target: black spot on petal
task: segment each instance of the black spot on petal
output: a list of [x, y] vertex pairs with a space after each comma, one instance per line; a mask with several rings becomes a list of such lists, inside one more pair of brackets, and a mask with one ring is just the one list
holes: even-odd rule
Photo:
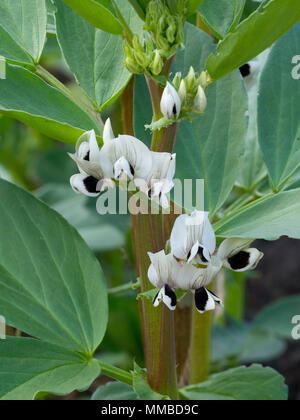
[[130, 167], [130, 171], [132, 176], [136, 175], [135, 174], [135, 171], [132, 165], [130, 164], [129, 163]]
[[99, 181], [95, 178], [91, 176], [89, 176], [83, 180], [85, 187], [89, 193], [98, 193], [99, 191], [97, 189], [97, 185]]
[[90, 152], [89, 150], [84, 158], [85, 161], [90, 161]]
[[198, 311], [203, 312], [206, 310], [207, 303], [209, 299], [208, 293], [204, 287], [201, 288], [195, 291], [195, 304]]
[[174, 104], [173, 111], [174, 118], [176, 115], [177, 117], [177, 109], [176, 104]]
[[201, 247], [199, 247], [198, 251], [198, 255], [199, 255], [202, 261], [202, 262], [206, 263], [210, 262], [205, 258], [204, 253], [204, 249]]
[[241, 67], [240, 66], [240, 71], [243, 77], [244, 78], [250, 75], [251, 73], [251, 68], [250, 64], [246, 63], [248, 64], [246, 64]]
[[168, 296], [171, 300], [171, 305], [172, 307], [176, 307], [177, 303], [177, 298], [175, 292], [167, 285], [165, 285], [165, 292], [166, 296]]
[[239, 252], [239, 253], [228, 259], [230, 266], [233, 270], [240, 270], [246, 268], [249, 264], [250, 259], [250, 255], [249, 252], [243, 251]]

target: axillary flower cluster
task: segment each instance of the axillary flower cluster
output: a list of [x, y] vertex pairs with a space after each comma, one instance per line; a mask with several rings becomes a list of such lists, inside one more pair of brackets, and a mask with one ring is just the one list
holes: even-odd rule
[[92, 197], [97, 197], [104, 191], [110, 188], [115, 188], [117, 183], [121, 181], [129, 181], [150, 199], [158, 201], [163, 208], [169, 208], [169, 201], [167, 195], [172, 189], [174, 185], [173, 180], [175, 174], [176, 162], [176, 154], [153, 152], [142, 142], [136, 138], [128, 135], [121, 135], [116, 138], [113, 133], [110, 120], [108, 119], [104, 127], [103, 138], [104, 144], [102, 148], [99, 148], [94, 130], [84, 133], [79, 139], [76, 146], [76, 153], [69, 156], [77, 163], [79, 173], [72, 176], [70, 182], [74, 191]]
[[155, 254], [149, 253], [151, 264], [148, 271], [149, 281], [156, 287], [160, 289], [153, 302], [155, 307], [162, 302], [171, 310], [175, 310], [177, 304], [176, 289], [191, 291], [195, 294], [195, 303], [197, 310], [202, 313], [216, 309], [216, 305], [222, 305], [222, 300], [207, 288], [212, 282], [223, 267], [239, 272], [247, 271], [256, 268], [263, 255], [259, 250], [250, 247], [253, 240], [238, 239], [234, 238], [223, 241], [216, 252], [216, 237], [207, 212], [195, 211], [190, 215], [185, 214], [178, 217], [173, 228], [170, 240], [171, 253], [167, 255], [164, 250]]

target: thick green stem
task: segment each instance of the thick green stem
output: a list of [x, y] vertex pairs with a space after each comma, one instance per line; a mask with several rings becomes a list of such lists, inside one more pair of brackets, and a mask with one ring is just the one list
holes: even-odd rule
[[200, 314], [193, 306], [192, 315], [191, 344], [190, 347], [190, 384], [195, 384], [203, 382], [209, 378], [210, 368], [211, 340], [212, 312], [208, 312], [204, 314]]

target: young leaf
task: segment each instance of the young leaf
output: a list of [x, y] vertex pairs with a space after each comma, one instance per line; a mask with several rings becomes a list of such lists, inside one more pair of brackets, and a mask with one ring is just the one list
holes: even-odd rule
[[207, 70], [213, 79], [218, 79], [238, 68], [252, 59], [269, 47], [289, 29], [300, 19], [300, 0], [269, 0], [262, 3], [260, 7], [251, 15], [237, 26], [234, 32], [228, 34], [218, 46], [218, 55], [213, 54], [208, 58], [207, 65]]
[[262, 74], [259, 91], [258, 104], [258, 128], [259, 140], [273, 185], [278, 189], [285, 181], [300, 165], [300, 115], [299, 111], [300, 91], [300, 84], [293, 71], [297, 63], [293, 62], [293, 58], [300, 49], [300, 23], [298, 23], [275, 44], [270, 53]]
[[[47, 15], [45, 0], [28, 0], [24, 1], [20, 0], [1, 0], [0, 7], [0, 28], [2, 29], [0, 32], [0, 54], [7, 41], [7, 35], [28, 55], [32, 58], [30, 64], [38, 62], [42, 53], [46, 37]], [[28, 61], [22, 61], [22, 55], [15, 61], [28, 63]], [[2, 30], [8, 34], [4, 37]], [[7, 58], [12, 58], [8, 56]]]
[[8, 324], [20, 329], [30, 335], [59, 346], [91, 356], [103, 338], [106, 329], [108, 313], [106, 289], [101, 268], [97, 260], [79, 235], [62, 217], [28, 193], [5, 181], [0, 180], [0, 196], [4, 198], [0, 204], [0, 237], [6, 239], [0, 243], [0, 285], [1, 291], [0, 300], [1, 314], [5, 317]]
[[222, 373], [214, 375], [210, 380], [201, 384], [193, 385], [187, 387], [181, 390], [181, 395], [185, 398], [191, 400], [211, 400], [244, 401], [287, 400], [288, 394], [286, 385], [284, 383], [283, 377], [271, 368], [265, 368], [259, 365], [253, 365], [249, 368], [243, 367], [232, 369]]
[[[61, 0], [56, 0], [57, 8], [56, 20], [58, 40], [65, 59], [70, 69], [75, 75], [78, 81], [96, 108], [102, 111], [112, 103], [122, 92], [131, 78], [131, 73], [124, 67], [123, 62], [125, 58], [123, 50], [123, 41], [121, 37], [109, 34], [101, 30], [95, 28], [83, 19]], [[139, 32], [141, 31], [143, 24], [129, 4], [122, 2], [121, 9], [128, 23], [132, 26]], [[84, 48], [82, 48], [82, 41], [84, 33]]]
[[132, 387], [126, 384], [118, 382], [111, 382], [107, 384], [98, 388], [93, 395], [91, 399], [94, 401], [107, 401], [112, 400], [123, 401], [128, 400], [132, 401], [137, 400], [137, 396], [135, 392]]
[[115, 16], [113, 8], [110, 0], [85, 0], [84, 2], [81, 0], [64, 0], [68, 5], [82, 17], [91, 24], [97, 28], [109, 33], [121, 35], [123, 32], [122, 26], [116, 16]]
[[31, 400], [35, 398], [37, 394], [41, 392], [52, 393], [59, 395], [65, 395], [69, 394], [75, 390], [86, 390], [90, 385], [100, 374], [100, 368], [97, 362], [93, 360], [86, 362], [80, 356], [61, 347], [46, 343], [30, 338], [19, 338], [7, 337], [6, 340], [1, 341], [0, 350], [0, 400]]
[[200, 9], [200, 13], [201, 17], [206, 25], [218, 39], [223, 39], [228, 32], [232, 31], [236, 27], [240, 20], [243, 12], [246, 0], [219, 0], [215, 1], [205, 1]]
[[96, 125], [90, 117], [75, 104], [61, 93], [46, 83], [37, 76], [25, 69], [7, 64], [6, 67], [6, 80], [0, 80], [0, 111], [4, 114], [20, 121], [55, 139], [68, 143], [74, 143], [84, 131], [94, 129], [98, 132]]
[[271, 240], [275, 240], [282, 236], [286, 235], [292, 238], [300, 239], [300, 222], [299, 218], [300, 210], [300, 189], [296, 189], [289, 191], [280, 193], [264, 200], [257, 204], [251, 205], [245, 210], [225, 221], [221, 222], [221, 226], [216, 226], [216, 234], [221, 237], [225, 237], [230, 238], [234, 237], [241, 238], [253, 238]]

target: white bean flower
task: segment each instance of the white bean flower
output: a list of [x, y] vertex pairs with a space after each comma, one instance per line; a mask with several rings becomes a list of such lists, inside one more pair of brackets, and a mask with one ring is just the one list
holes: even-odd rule
[[234, 238], [224, 240], [218, 249], [217, 258], [222, 265], [224, 267], [237, 272], [242, 272], [256, 269], [257, 266], [261, 260], [263, 258], [264, 254], [255, 248], [249, 248], [253, 240]]
[[163, 113], [164, 117], [168, 119], [179, 118], [181, 110], [181, 100], [177, 91], [168, 81], [163, 93], [160, 104], [162, 115]]
[[170, 239], [171, 249], [171, 253], [178, 259], [190, 263], [208, 265], [211, 261], [212, 255], [214, 254], [216, 247], [216, 237], [212, 226], [209, 220], [207, 212], [199, 211], [195, 210], [191, 215], [184, 214], [177, 218], [174, 225]]
[[193, 264], [182, 263], [178, 262], [171, 254], [166, 255], [164, 250], [154, 254], [148, 252], [151, 262], [148, 272], [149, 281], [156, 287], [160, 289], [154, 300], [153, 304], [156, 308], [162, 302], [171, 310], [176, 310], [177, 300], [175, 290], [177, 289], [194, 291], [196, 308], [202, 313], [215, 309], [216, 304], [222, 305], [221, 300], [206, 288], [211, 282], [219, 268], [211, 265], [204, 269], [196, 268]]
[[98, 196], [101, 192], [107, 188], [114, 187], [114, 182], [106, 175], [110, 171], [107, 160], [99, 148], [94, 130], [92, 130], [83, 134], [79, 139], [76, 146], [76, 154], [70, 154], [70, 156], [77, 164], [80, 173], [73, 175], [70, 180], [70, 183], [74, 191], [92, 197]]

